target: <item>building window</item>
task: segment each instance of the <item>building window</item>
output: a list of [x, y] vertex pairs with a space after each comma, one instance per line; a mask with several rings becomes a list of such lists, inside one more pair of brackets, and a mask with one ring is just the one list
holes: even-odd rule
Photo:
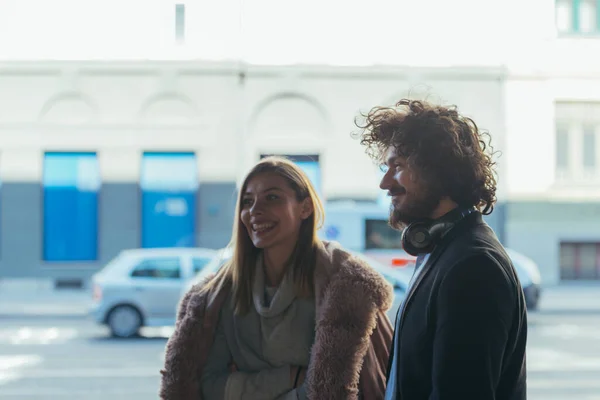
[[[319, 155], [282, 155], [297, 164], [305, 173], [315, 188], [319, 196], [323, 199], [322, 194], [321, 172], [319, 159]], [[261, 154], [261, 159], [266, 157], [274, 154]]]
[[583, 165], [585, 169], [593, 172], [596, 167], [596, 127], [593, 125], [585, 125], [583, 128], [583, 146], [582, 150], [583, 154]]
[[96, 153], [46, 153], [44, 158], [43, 173], [43, 256], [45, 261], [57, 262], [72, 261], [97, 261], [98, 211], [98, 193], [101, 186], [101, 178]]
[[174, 247], [194, 247], [196, 242], [196, 207], [199, 182], [196, 155], [192, 153], [144, 153], [142, 161], [141, 175], [142, 205], [142, 247], [147, 248]]
[[185, 40], [185, 4], [175, 4], [175, 31], [176, 41], [179, 43], [183, 43]]
[[556, 106], [556, 179], [562, 184], [566, 183], [599, 185], [600, 181], [600, 166], [598, 161], [600, 146], [600, 103], [558, 102]]
[[390, 227], [387, 219], [365, 219], [365, 248], [369, 250], [372, 249], [402, 249], [401, 240], [402, 231], [396, 230]]
[[556, 12], [556, 23], [557, 29], [559, 33], [567, 33], [572, 31], [573, 23], [573, 9], [572, 4], [573, 0], [557, 0], [555, 14]]
[[598, 0], [579, 0], [579, 31], [583, 33], [597, 33], [599, 30], [597, 18], [598, 6]]
[[562, 242], [560, 245], [560, 272], [562, 280], [600, 280], [600, 243], [596, 242]]
[[576, 33], [577, 34], [596, 34], [600, 33], [600, 0], [556, 0], [555, 11], [557, 31], [562, 34]]
[[567, 170], [569, 165], [569, 136], [567, 127], [561, 126], [556, 128], [556, 158], [557, 168], [561, 170]]

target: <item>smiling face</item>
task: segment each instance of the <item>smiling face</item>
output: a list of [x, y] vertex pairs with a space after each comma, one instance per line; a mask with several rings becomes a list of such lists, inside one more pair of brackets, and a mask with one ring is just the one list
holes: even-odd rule
[[242, 198], [240, 218], [254, 246], [261, 249], [283, 248], [292, 250], [297, 243], [301, 225], [313, 212], [312, 203], [309, 198], [299, 201], [296, 193], [285, 178], [276, 173], [270, 172], [264, 172], [251, 177], [247, 183]]
[[387, 151], [385, 157], [385, 162], [387, 170], [380, 183], [380, 188], [387, 191], [391, 198], [390, 225], [395, 228], [400, 229], [413, 222], [420, 220], [431, 218], [439, 204], [442, 197], [429, 187], [420, 179], [418, 174], [407, 163], [407, 159], [398, 155], [394, 147], [390, 147]]

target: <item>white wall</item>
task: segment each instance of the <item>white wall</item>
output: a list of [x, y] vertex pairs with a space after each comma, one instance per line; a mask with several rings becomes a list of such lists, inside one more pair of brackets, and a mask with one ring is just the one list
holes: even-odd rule
[[[575, 209], [590, 210], [600, 199], [600, 186], [579, 181], [558, 181], [556, 175], [555, 102], [600, 101], [600, 45], [600, 38], [559, 37], [554, 26], [554, 2], [538, 0], [532, 2], [520, 2], [517, 21], [510, 21], [518, 26], [528, 28], [517, 30], [522, 39], [515, 42], [506, 63], [509, 72], [506, 84], [506, 161], [509, 198], [516, 203], [510, 206], [506, 228], [506, 244], [534, 259], [540, 267], [544, 284], [551, 285], [560, 282], [560, 241], [600, 241], [600, 233], [596, 214], [588, 212], [575, 213]], [[535, 217], [523, 212], [533, 207], [536, 211]], [[562, 203], [564, 209], [559, 212], [554, 202]], [[569, 208], [566, 203], [576, 203]], [[568, 210], [569, 216], [564, 215]]]
[[506, 84], [507, 162], [508, 191], [511, 199], [530, 199], [541, 200], [555, 198], [578, 200], [600, 199], [600, 190], [593, 187], [581, 188], [557, 184], [555, 176], [556, 163], [555, 112], [555, 102], [574, 101], [600, 101], [600, 38], [589, 37], [581, 38], [573, 36], [567, 37], [558, 35], [555, 26], [554, 2], [537, 0], [520, 4], [517, 18], [511, 22], [511, 36], [520, 35], [521, 39], [513, 41], [512, 49], [505, 61], [509, 73]]
[[102, 63], [75, 63], [63, 62], [33, 63], [7, 63], [0, 65], [0, 163], [3, 167], [2, 180], [39, 180], [41, 176], [41, 159], [44, 151], [98, 151], [105, 180], [136, 181], [139, 175], [139, 159], [143, 151], [163, 150], [167, 151], [190, 150], [198, 152], [199, 167], [202, 171], [203, 180], [230, 180], [235, 173], [235, 162], [223, 163], [223, 160], [232, 159], [231, 150], [235, 141], [237, 113], [229, 107], [235, 104], [237, 92], [237, 77], [229, 66], [222, 65], [199, 68], [183, 65], [173, 68], [166, 63], [112, 63], [107, 66]]
[[324, 193], [333, 197], [375, 197], [379, 194], [377, 169], [351, 134], [357, 131], [353, 118], [377, 105], [390, 105], [402, 97], [409, 95], [447, 104], [457, 104], [461, 112], [474, 118], [480, 127], [491, 131], [496, 149], [504, 150], [504, 129], [503, 68], [420, 68], [417, 73], [411, 68], [357, 67], [271, 67], [247, 66], [244, 84], [240, 85], [237, 64], [188, 62], [7, 62], [0, 65], [0, 166], [3, 180], [40, 180], [43, 151], [98, 151], [104, 180], [137, 181], [139, 174], [139, 161], [142, 151], [165, 150], [197, 151], [201, 179], [205, 181], [239, 180], [261, 153], [320, 154], [322, 158]]
[[600, 199], [600, 191], [597, 186], [581, 187], [565, 185], [556, 181], [556, 173], [555, 102], [568, 101], [591, 101], [600, 102], [600, 68], [595, 76], [588, 77], [576, 76], [552, 77], [510, 76], [506, 83], [507, 165], [507, 180], [510, 199], [541, 199], [570, 197], [574, 200], [591, 199]]

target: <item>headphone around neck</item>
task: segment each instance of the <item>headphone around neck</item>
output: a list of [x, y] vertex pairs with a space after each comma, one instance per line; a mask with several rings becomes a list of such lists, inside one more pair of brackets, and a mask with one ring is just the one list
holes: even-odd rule
[[401, 239], [403, 249], [409, 254], [413, 256], [417, 256], [424, 253], [431, 253], [442, 237], [449, 231], [460, 221], [467, 216], [476, 211], [475, 208], [464, 208], [458, 207], [439, 218], [434, 220], [427, 220], [414, 222], [408, 225], [402, 232]]

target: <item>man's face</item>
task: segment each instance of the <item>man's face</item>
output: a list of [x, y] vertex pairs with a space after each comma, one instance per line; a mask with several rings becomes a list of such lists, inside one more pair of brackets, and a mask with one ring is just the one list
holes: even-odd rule
[[392, 197], [390, 215], [390, 225], [396, 229], [400, 229], [413, 222], [420, 220], [431, 218], [440, 201], [442, 196], [430, 187], [419, 178], [419, 174], [408, 166], [405, 158], [398, 155], [395, 148], [392, 145], [387, 151], [385, 155], [385, 162], [387, 170], [380, 183], [380, 188], [388, 191], [388, 195]]

